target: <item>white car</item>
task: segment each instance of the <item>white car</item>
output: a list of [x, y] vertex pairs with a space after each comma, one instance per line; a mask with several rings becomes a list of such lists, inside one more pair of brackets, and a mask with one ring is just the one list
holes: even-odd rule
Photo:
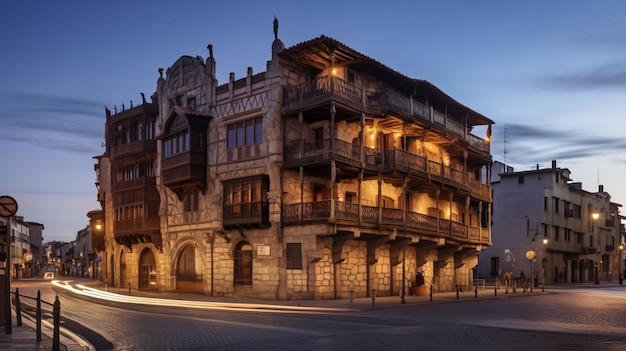
[[54, 273], [52, 272], [45, 272], [43, 277], [45, 278], [43, 279], [54, 279]]

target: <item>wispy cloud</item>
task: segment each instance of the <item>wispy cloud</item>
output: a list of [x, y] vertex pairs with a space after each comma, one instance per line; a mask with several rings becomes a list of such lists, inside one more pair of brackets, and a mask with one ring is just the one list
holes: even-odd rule
[[[508, 162], [516, 164], [525, 164], [542, 163], [548, 160], [558, 160], [591, 159], [596, 157], [613, 156], [622, 156], [626, 151], [626, 138], [596, 134], [588, 130], [578, 130], [556, 129], [546, 124], [543, 128], [539, 125], [506, 124], [505, 126], [496, 127], [495, 132], [503, 138]], [[497, 158], [498, 151], [492, 150]], [[498, 148], [498, 143], [494, 143], [494, 147]], [[626, 163], [622, 158], [617, 157], [622, 162]]]
[[0, 91], [0, 105], [4, 107], [0, 111], [0, 139], [29, 143], [38, 146], [76, 152], [93, 154], [99, 152], [100, 145], [103, 140], [104, 116], [104, 109], [103, 104], [93, 101], [67, 97], [19, 92]]
[[571, 72], [549, 76], [541, 79], [541, 83], [546, 86], [562, 89], [574, 89], [617, 88], [622, 88], [626, 89], [626, 60], [621, 60], [582, 70], [575, 72]]

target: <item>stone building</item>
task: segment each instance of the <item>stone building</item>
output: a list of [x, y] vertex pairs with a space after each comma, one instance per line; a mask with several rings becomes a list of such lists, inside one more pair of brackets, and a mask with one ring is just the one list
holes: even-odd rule
[[550, 167], [517, 172], [494, 161], [492, 183], [494, 203], [493, 226], [493, 245], [480, 253], [477, 271], [478, 278], [493, 279], [509, 271], [513, 277], [520, 277], [523, 271], [530, 282], [532, 278], [538, 284], [597, 282], [617, 281], [625, 267], [623, 260], [624, 227], [619, 212], [622, 205], [611, 201], [611, 197], [600, 184], [597, 193], [584, 190], [581, 183], [572, 181], [569, 169], [557, 167], [555, 160]]
[[[166, 70], [160, 69], [155, 100], [159, 105], [155, 131], [158, 141], [156, 180], [160, 201], [160, 232], [121, 242], [115, 228], [119, 217], [105, 200], [104, 212], [105, 272], [109, 284], [143, 288], [145, 262], [152, 262], [153, 289], [193, 291], [217, 296], [244, 296], [267, 299], [323, 299], [410, 294], [410, 287], [422, 280], [437, 291], [452, 291], [457, 286], [472, 286], [472, 269], [477, 263], [477, 253], [490, 245], [491, 188], [488, 180], [491, 161], [489, 141], [470, 133], [476, 125], [489, 131], [493, 121], [454, 100], [429, 82], [405, 76], [325, 35], [288, 48], [278, 39], [276, 27], [271, 56], [264, 72], [255, 73], [249, 68], [246, 76], [238, 79], [231, 72], [229, 82], [219, 85], [216, 78], [216, 59], [210, 44], [208, 58], [182, 56]], [[103, 172], [111, 162], [105, 155], [99, 158], [99, 179], [112, 176]], [[99, 197], [111, 191], [100, 182]]]

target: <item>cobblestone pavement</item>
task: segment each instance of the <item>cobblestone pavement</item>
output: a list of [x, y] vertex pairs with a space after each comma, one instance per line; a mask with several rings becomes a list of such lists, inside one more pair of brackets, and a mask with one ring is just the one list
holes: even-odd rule
[[[96, 304], [60, 293], [63, 316], [95, 331], [112, 344], [115, 350], [288, 350], [417, 350], [579, 350], [626, 351], [626, 288], [614, 284], [597, 286], [547, 287], [545, 291], [507, 293], [490, 291], [456, 293], [439, 294], [428, 296], [407, 296], [403, 305], [399, 297], [377, 297], [374, 301], [367, 299], [320, 301], [268, 301], [215, 298], [194, 294], [178, 294], [131, 292], [133, 296], [141, 295], [172, 300], [181, 299], [202, 302], [224, 302], [232, 306], [262, 305], [254, 313], [242, 310], [182, 308]], [[325, 308], [322, 312], [297, 310], [299, 306], [303, 308]], [[295, 311], [278, 310], [278, 306], [295, 307]], [[0, 334], [0, 350], [5, 350], [3, 340]], [[95, 344], [93, 349], [104, 350], [101, 346]], [[34, 348], [14, 348], [18, 350], [34, 350]], [[48, 292], [46, 296], [54, 296], [54, 292]], [[129, 291], [119, 291], [127, 296]]]

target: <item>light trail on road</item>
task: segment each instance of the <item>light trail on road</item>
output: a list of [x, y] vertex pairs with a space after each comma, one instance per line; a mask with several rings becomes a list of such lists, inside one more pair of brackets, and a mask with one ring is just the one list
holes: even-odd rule
[[206, 301], [197, 301], [146, 297], [123, 295], [92, 288], [81, 284], [71, 285], [71, 281], [66, 281], [52, 280], [53, 285], [60, 288], [82, 296], [121, 303], [157, 306], [180, 307], [210, 310], [235, 311], [271, 313], [296, 313], [300, 314], [305, 313], [312, 314], [346, 312], [354, 310], [342, 308], [314, 307], [267, 304], [237, 303], [226, 303]]

